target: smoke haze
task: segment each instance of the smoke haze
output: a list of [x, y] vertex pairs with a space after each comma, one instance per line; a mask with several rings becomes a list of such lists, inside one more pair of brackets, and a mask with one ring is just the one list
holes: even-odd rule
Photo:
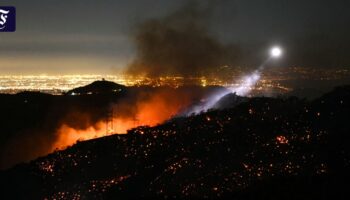
[[211, 10], [207, 8], [201, 8], [197, 3], [191, 2], [175, 12], [161, 19], [153, 19], [147, 20], [137, 26], [135, 31], [133, 40], [136, 46], [137, 56], [127, 68], [127, 73], [134, 75], [144, 75], [150, 77], [155, 77], [167, 75], [188, 77], [195, 76], [207, 75], [215, 71], [215, 69], [221, 66], [235, 63], [239, 55], [239, 49], [232, 45], [226, 45], [222, 43], [209, 33], [208, 28], [208, 21], [207, 19], [210, 15]]

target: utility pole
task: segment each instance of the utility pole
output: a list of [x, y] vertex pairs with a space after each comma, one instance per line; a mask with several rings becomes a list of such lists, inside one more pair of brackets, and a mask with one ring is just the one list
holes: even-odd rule
[[114, 131], [114, 110], [112, 106], [111, 109], [108, 110], [106, 118], [106, 135], [108, 135]]

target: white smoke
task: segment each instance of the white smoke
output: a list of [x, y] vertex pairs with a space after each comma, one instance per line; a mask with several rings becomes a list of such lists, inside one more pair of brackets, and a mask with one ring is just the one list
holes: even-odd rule
[[260, 70], [256, 70], [250, 74], [243, 77], [238, 81], [238, 86], [236, 87], [229, 87], [228, 90], [222, 90], [207, 97], [204, 102], [198, 105], [192, 106], [186, 113], [186, 115], [194, 114], [198, 114], [214, 107], [217, 102], [223, 97], [231, 93], [235, 93], [240, 96], [245, 96], [249, 95], [251, 91], [255, 86], [260, 79], [261, 75], [261, 74]]
[[260, 79], [261, 75], [260, 71], [258, 70], [257, 70], [252, 73], [248, 75], [243, 77], [240, 81], [240, 82], [239, 86], [235, 87], [231, 87], [230, 90], [234, 93], [235, 93], [240, 96], [244, 96], [248, 95]]

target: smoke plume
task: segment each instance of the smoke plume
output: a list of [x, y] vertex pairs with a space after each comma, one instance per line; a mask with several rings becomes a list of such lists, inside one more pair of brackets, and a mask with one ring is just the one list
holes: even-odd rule
[[238, 56], [239, 52], [236, 46], [230, 45], [224, 45], [209, 33], [207, 19], [211, 11], [208, 9], [201, 9], [197, 4], [192, 2], [183, 7], [170, 15], [160, 19], [153, 19], [147, 20], [137, 26], [134, 35], [133, 40], [136, 46], [137, 56], [127, 68], [127, 73], [134, 75], [142, 75], [150, 77], [155, 77], [167, 75], [174, 76], [180, 75], [186, 77], [208, 75], [214, 72], [218, 67], [234, 63]]

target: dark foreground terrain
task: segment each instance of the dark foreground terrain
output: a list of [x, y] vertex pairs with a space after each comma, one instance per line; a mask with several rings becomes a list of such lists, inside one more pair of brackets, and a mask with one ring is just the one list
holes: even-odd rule
[[58, 151], [25, 164], [21, 164], [0, 173], [0, 194], [6, 199], [109, 199], [151, 197], [170, 198], [219, 198], [230, 197], [234, 199], [349, 199], [350, 193], [349, 171], [350, 159], [350, 86], [339, 87], [312, 102], [295, 98], [282, 99], [264, 98], [252, 98], [231, 109], [212, 111], [195, 116], [174, 119], [156, 127], [141, 127], [131, 130], [125, 135], [115, 135], [79, 143], [62, 151]]
[[[159, 99], [164, 99], [163, 104], [173, 107], [178, 105], [182, 102], [190, 103], [195, 102], [213, 92], [222, 90], [225, 88], [217, 87], [185, 86], [176, 89], [168, 87], [134, 86], [128, 87], [112, 82], [101, 80], [103, 81], [96, 81], [86, 86], [71, 90], [62, 95], [53, 95], [37, 92], [23, 92], [16, 94], [0, 94], [0, 170], [11, 167], [20, 162], [32, 160], [38, 157], [52, 152], [52, 146], [57, 140], [58, 136], [57, 131], [63, 125], [79, 130], [84, 130], [95, 125], [101, 121], [105, 122], [114, 106], [119, 111], [114, 113], [114, 117], [127, 118], [136, 118], [138, 110], [138, 105], [152, 104], [155, 96]], [[155, 102], [155, 104], [161, 104], [162, 102]]]

